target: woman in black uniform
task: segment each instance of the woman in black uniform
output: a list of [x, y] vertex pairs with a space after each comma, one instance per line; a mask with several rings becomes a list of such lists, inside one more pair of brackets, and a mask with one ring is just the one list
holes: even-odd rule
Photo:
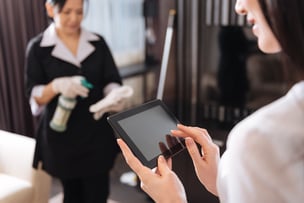
[[[99, 119], [90, 112], [89, 108], [105, 97], [112, 90], [121, 86], [121, 78], [106, 42], [101, 36], [87, 31], [80, 26], [83, 18], [83, 10], [84, 0], [47, 0], [46, 5], [47, 15], [54, 20], [51, 25], [42, 33], [32, 39], [28, 45], [26, 55], [26, 86], [33, 113], [42, 112], [41, 119], [36, 137], [37, 141], [33, 167], [37, 167], [39, 162], [43, 163], [41, 167], [51, 175], [60, 179], [64, 187], [64, 203], [99, 203], [106, 202], [109, 194], [109, 172], [119, 151], [112, 131], [106, 120], [106, 114]], [[48, 126], [55, 112], [59, 95], [77, 98], [77, 103], [71, 114], [65, 132], [57, 132]], [[93, 84], [93, 88], [89, 89], [81, 85], [80, 81], [82, 77]], [[114, 108], [119, 109], [119, 105]]]

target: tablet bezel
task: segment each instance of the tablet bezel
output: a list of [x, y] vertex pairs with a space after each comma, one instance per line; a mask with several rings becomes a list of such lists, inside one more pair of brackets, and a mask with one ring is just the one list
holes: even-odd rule
[[142, 153], [130, 137], [119, 124], [119, 121], [127, 118], [155, 107], [160, 106], [167, 114], [172, 120], [175, 124], [181, 123], [177, 119], [162, 101], [158, 99], [156, 99], [127, 110], [119, 113], [114, 114], [108, 117], [107, 119], [109, 123], [115, 132], [117, 137], [123, 139], [132, 151], [137, 158], [145, 165], [151, 168], [154, 168], [157, 164], [157, 159], [159, 155], [163, 155], [167, 159], [175, 155], [180, 152], [186, 148], [185, 146], [184, 139], [180, 138], [177, 138], [178, 142], [179, 143], [175, 145], [165, 152], [161, 153], [154, 157], [150, 160], [147, 160], [143, 153]]

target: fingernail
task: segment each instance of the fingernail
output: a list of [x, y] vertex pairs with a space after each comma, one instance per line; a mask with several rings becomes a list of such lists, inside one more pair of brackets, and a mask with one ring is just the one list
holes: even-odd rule
[[181, 124], [177, 124], [177, 128], [179, 129], [184, 125]]
[[177, 124], [177, 127], [188, 127], [185, 125], [181, 124]]
[[159, 158], [160, 161], [164, 163], [165, 161], [164, 156], [162, 155], [160, 155]]
[[185, 139], [186, 144], [191, 145], [194, 143], [193, 139], [188, 137], [186, 138]]

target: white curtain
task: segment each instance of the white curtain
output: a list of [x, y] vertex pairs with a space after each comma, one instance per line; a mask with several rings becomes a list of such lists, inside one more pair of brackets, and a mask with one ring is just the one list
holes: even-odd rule
[[145, 23], [143, 15], [143, 0], [89, 0], [88, 12], [83, 22], [83, 26], [88, 29], [102, 35], [106, 40], [114, 56], [116, 62], [118, 66], [121, 66], [139, 62], [144, 60], [145, 32]]

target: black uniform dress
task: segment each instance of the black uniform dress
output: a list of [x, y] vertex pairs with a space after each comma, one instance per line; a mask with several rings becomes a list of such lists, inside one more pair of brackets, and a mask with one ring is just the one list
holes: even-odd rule
[[51, 100], [44, 109], [39, 125], [36, 136], [37, 141], [33, 164], [36, 168], [39, 162], [42, 162], [42, 168], [53, 176], [60, 178], [70, 178], [87, 177], [102, 174], [107, 174], [113, 165], [115, 157], [119, 151], [113, 132], [106, 119], [106, 114], [99, 120], [94, 120], [92, 113], [89, 112], [89, 106], [103, 98], [103, 90], [106, 85], [113, 82], [121, 84], [121, 78], [105, 40], [100, 36], [96, 35], [100, 39], [89, 42], [94, 46], [95, 50], [82, 61], [80, 67], [59, 58], [53, 56], [52, 53], [54, 46], [41, 47], [40, 44], [44, 34], [40, 34], [29, 42], [27, 50], [26, 80], [27, 93], [29, 97], [34, 86], [47, 84], [57, 77], [82, 75], [95, 86], [91, 89], [87, 98], [77, 97], [77, 105], [73, 110], [67, 124], [67, 129], [63, 132], [56, 132], [49, 127], [50, 120], [52, 119], [57, 104], [58, 96]]

